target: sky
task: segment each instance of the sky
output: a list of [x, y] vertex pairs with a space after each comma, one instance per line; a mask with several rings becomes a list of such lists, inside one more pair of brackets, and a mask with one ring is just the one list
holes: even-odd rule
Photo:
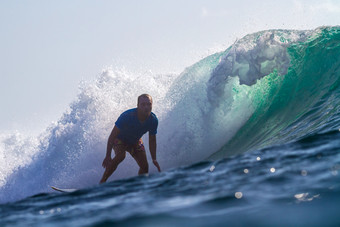
[[113, 0], [57, 0], [0, 0], [0, 79], [0, 133], [16, 132], [39, 133], [52, 122], [58, 120], [78, 94], [80, 81], [91, 81], [109, 66], [123, 68], [136, 73], [146, 71], [163, 74], [180, 72], [204, 57], [227, 48], [236, 40], [250, 33], [270, 29], [314, 29], [320, 26], [340, 25], [340, 1], [336, 0], [317, 1], [313, 0], [288, 0], [284, 1], [264, 0], [255, 1], [251, 0]]

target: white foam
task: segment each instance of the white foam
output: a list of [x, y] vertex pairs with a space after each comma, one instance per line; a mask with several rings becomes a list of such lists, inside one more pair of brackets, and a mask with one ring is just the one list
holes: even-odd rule
[[225, 85], [227, 82], [229, 77], [238, 77], [241, 84], [251, 85], [255, 84], [258, 79], [260, 79], [276, 70], [280, 76], [286, 74], [290, 64], [290, 60], [287, 51], [287, 47], [293, 43], [304, 41], [312, 34], [312, 31], [282, 30], [269, 30], [248, 35], [234, 43], [234, 44], [228, 53], [221, 59], [219, 64], [215, 69], [209, 81], [210, 91], [209, 96], [209, 100], [213, 102], [223, 94]]

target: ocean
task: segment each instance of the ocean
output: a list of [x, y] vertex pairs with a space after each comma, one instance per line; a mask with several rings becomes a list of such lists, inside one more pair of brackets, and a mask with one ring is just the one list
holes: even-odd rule
[[[321, 27], [311, 30], [267, 30], [248, 35], [238, 40], [226, 50], [215, 53], [188, 67], [178, 75], [174, 74], [134, 73], [122, 68], [107, 68], [92, 81], [81, 82], [79, 93], [61, 117], [38, 136], [34, 137], [22, 133], [0, 134], [0, 226], [7, 226], [336, 226], [340, 226], [340, 46], [340, 27]], [[157, 141], [157, 158], [163, 171], [158, 174], [147, 151], [150, 168], [149, 175], [137, 176], [138, 166], [129, 155], [105, 184], [98, 184], [104, 170], [101, 165], [105, 155], [107, 139], [118, 116], [125, 110], [136, 107], [138, 94], [150, 93], [154, 100], [154, 112], [159, 118]], [[62, 193], [51, 190], [51, 186], [80, 189], [71, 193]], [[144, 139], [148, 151], [147, 134]]]

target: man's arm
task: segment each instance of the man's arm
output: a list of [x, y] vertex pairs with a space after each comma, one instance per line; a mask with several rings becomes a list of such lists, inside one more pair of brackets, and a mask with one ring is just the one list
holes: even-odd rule
[[120, 131], [115, 125], [108, 139], [107, 145], [107, 149], [106, 156], [103, 162], [102, 166], [105, 168], [106, 168], [111, 160], [111, 154], [113, 147], [114, 141], [118, 135]]
[[150, 153], [154, 164], [157, 168], [159, 172], [161, 171], [160, 167], [157, 161], [156, 154], [157, 143], [156, 142], [156, 135], [150, 135], [149, 133], [149, 143]]

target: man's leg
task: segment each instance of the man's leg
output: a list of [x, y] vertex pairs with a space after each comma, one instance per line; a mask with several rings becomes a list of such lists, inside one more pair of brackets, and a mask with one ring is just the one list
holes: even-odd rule
[[135, 151], [132, 156], [135, 160], [140, 168], [138, 173], [139, 175], [148, 173], [148, 168], [149, 168], [148, 164], [145, 150], [143, 151]]
[[121, 162], [125, 159], [126, 153], [125, 149], [122, 147], [118, 147], [114, 148], [115, 153], [115, 157], [112, 160], [110, 164], [106, 169], [103, 175], [101, 181], [100, 179], [100, 183], [103, 183], [107, 181], [107, 180], [113, 173]]

